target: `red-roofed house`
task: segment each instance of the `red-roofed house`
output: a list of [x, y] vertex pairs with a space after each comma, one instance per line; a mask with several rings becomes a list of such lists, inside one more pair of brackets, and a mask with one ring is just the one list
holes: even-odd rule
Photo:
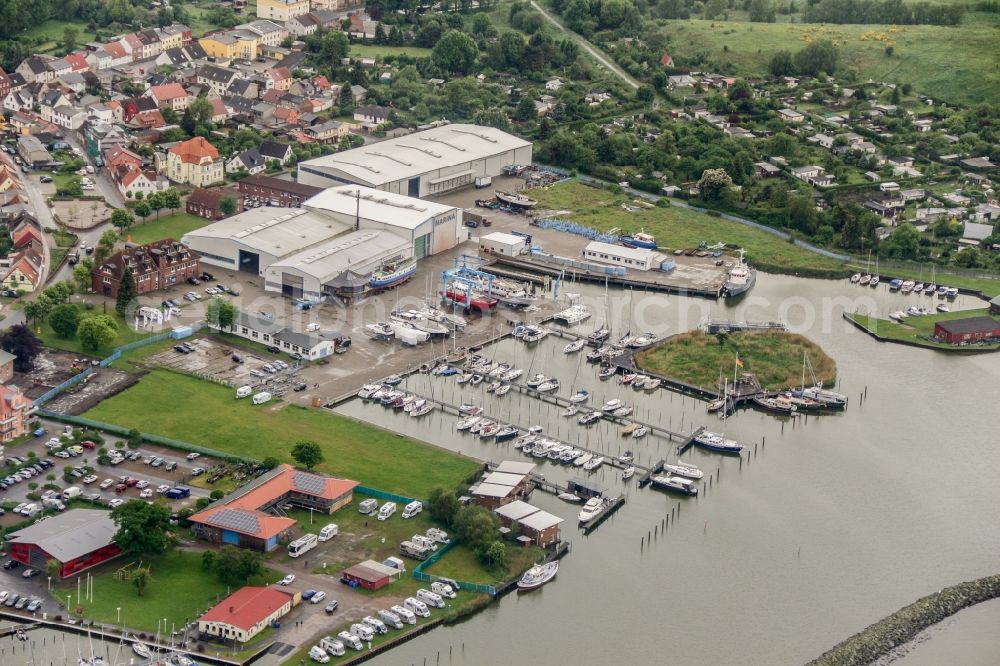
[[322, 75], [317, 75], [311, 80], [317, 89], [321, 91], [325, 91], [331, 88], [331, 84], [326, 76]]
[[274, 587], [257, 587], [247, 586], [236, 591], [201, 616], [198, 621], [199, 632], [224, 639], [246, 642], [289, 612], [297, 596], [295, 592]]
[[171, 148], [168, 152], [166, 163], [166, 176], [177, 183], [188, 183], [198, 187], [206, 187], [223, 180], [223, 163], [216, 148], [203, 137], [195, 137], [187, 141], [182, 142]]
[[181, 112], [186, 109], [190, 101], [190, 97], [187, 91], [178, 83], [169, 83], [150, 87], [145, 93], [152, 97], [156, 102], [159, 109], [170, 108], [177, 112]]
[[298, 123], [300, 114], [298, 110], [284, 107], [279, 107], [275, 109], [272, 122], [277, 125], [294, 125]]
[[293, 79], [287, 67], [278, 67], [268, 70], [265, 74], [266, 77], [270, 78], [273, 88], [283, 91], [287, 91], [291, 85]]
[[110, 67], [117, 67], [131, 62], [131, 55], [120, 42], [111, 42], [104, 45], [103, 48], [110, 56]]
[[41, 247], [44, 242], [38, 229], [29, 224], [23, 224], [11, 233], [14, 249], [19, 250], [34, 245]]
[[230, 111], [226, 106], [222, 99], [215, 98], [210, 100], [213, 107], [213, 111], [212, 122], [216, 124], [222, 123], [226, 121], [230, 115]]
[[127, 164], [132, 164], [138, 167], [142, 165], [142, 158], [137, 154], [132, 152], [118, 144], [114, 144], [105, 150], [103, 158], [105, 166], [111, 173], [120, 166]]
[[86, 54], [81, 52], [76, 52], [64, 56], [64, 59], [70, 64], [72, 71], [77, 73], [89, 70], [90, 66], [86, 59]]
[[145, 198], [158, 191], [156, 174], [152, 172], [146, 173], [138, 166], [130, 162], [121, 164], [111, 171], [112, 177], [120, 192], [127, 198], [134, 198], [141, 193]]
[[298, 470], [287, 464], [283, 464], [191, 517], [195, 534], [201, 538], [216, 543], [231, 544], [266, 552], [274, 550], [282, 539], [289, 536], [296, 523], [293, 519], [267, 513], [268, 508], [287, 503], [329, 514], [351, 502], [357, 482]]
[[31, 292], [38, 286], [40, 281], [42, 259], [32, 248], [26, 248], [25, 250], [9, 255], [10, 266], [0, 282], [3, 287], [9, 290]]
[[130, 122], [134, 125], [144, 129], [154, 129], [165, 126], [167, 124], [160, 111], [158, 109], [154, 110], [141, 112], [135, 115]]
[[674, 67], [674, 62], [672, 56], [669, 54], [665, 53], [660, 57], [659, 62], [663, 67]]
[[129, 54], [132, 61], [136, 61], [141, 58], [143, 49], [143, 42], [136, 34], [127, 34], [119, 42]]

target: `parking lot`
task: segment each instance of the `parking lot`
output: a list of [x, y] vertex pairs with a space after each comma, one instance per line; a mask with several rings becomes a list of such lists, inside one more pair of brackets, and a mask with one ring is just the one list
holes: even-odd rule
[[293, 360], [267, 359], [239, 348], [235, 348], [209, 338], [196, 338], [181, 342], [151, 357], [149, 361], [154, 364], [198, 375], [207, 376], [235, 387], [249, 386], [255, 390], [265, 390], [277, 398], [289, 392], [306, 388], [300, 376], [300, 365]]
[[[9, 509], [15, 504], [32, 503], [42, 506], [41, 500], [31, 500], [26, 496], [32, 492], [29, 483], [38, 483], [35, 492], [44, 493], [46, 483], [52, 483], [63, 491], [74, 485], [81, 490], [79, 497], [109, 506], [113, 500], [146, 499], [151, 501], [161, 497], [166, 488], [181, 485], [191, 488], [191, 497], [168, 501], [174, 511], [187, 506], [193, 506], [199, 497], [208, 497], [211, 491], [189, 485], [192, 479], [206, 473], [217, 461], [201, 456], [190, 459], [182, 452], [145, 444], [136, 449], [121, 448], [125, 459], [116, 464], [99, 464], [97, 448], [80, 447], [77, 451], [50, 449], [53, 439], [63, 435], [63, 424], [43, 419], [41, 426], [46, 432], [28, 443], [7, 448], [5, 466], [0, 468], [0, 481], [7, 484], [7, 479], [16, 479], [14, 471], [27, 468], [29, 476], [0, 489], [0, 499]], [[0, 519], [0, 526], [13, 524], [25, 519], [9, 510]], [[106, 434], [103, 446], [110, 452], [115, 450], [120, 438]], [[37, 474], [31, 468], [32, 464], [44, 465], [46, 460], [52, 461], [50, 467]], [[63, 475], [66, 466], [74, 468], [72, 483], [65, 481]], [[158, 458], [163, 461], [154, 467], [153, 463]], [[54, 474], [55, 480], [47, 479]], [[33, 459], [28, 452], [36, 454]]]

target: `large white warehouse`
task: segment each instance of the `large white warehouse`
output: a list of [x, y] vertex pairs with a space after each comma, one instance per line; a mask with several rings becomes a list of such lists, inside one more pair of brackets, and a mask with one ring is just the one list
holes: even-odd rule
[[501, 175], [504, 166], [516, 164], [530, 164], [532, 160], [532, 143], [492, 127], [467, 124], [449, 124], [298, 163], [297, 182], [322, 187], [353, 183], [412, 197], [423, 197], [445, 192], [471, 184], [478, 177]]
[[264, 207], [250, 210], [185, 234], [182, 241], [201, 256], [203, 263], [249, 273], [264, 279], [265, 289], [295, 297], [318, 299], [324, 296], [355, 298], [363, 295], [373, 272], [452, 248], [462, 239], [461, 213], [456, 207], [411, 198], [355, 185], [345, 185], [329, 189], [304, 202], [302, 208]]

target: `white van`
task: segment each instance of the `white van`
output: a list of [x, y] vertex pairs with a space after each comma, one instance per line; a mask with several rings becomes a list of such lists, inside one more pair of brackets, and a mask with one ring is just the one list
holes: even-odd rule
[[359, 505], [359, 512], [366, 515], [371, 514], [377, 510], [378, 506], [378, 500], [371, 498], [362, 501]]
[[399, 605], [395, 605], [391, 607], [391, 612], [396, 615], [404, 622], [411, 625], [416, 624], [416, 617], [414, 613], [406, 607]]
[[379, 510], [377, 518], [380, 522], [386, 520], [394, 514], [396, 510], [397, 506], [394, 502], [387, 502], [383, 504]]
[[355, 650], [361, 650], [363, 646], [362, 642], [355, 636], [346, 631], [342, 631], [337, 634], [338, 640], [342, 641], [344, 645], [348, 646]]
[[436, 551], [438, 547], [437, 543], [428, 537], [421, 535], [414, 535], [410, 540], [410, 541], [431, 551]]
[[404, 601], [403, 605], [413, 613], [421, 617], [429, 617], [430, 615], [429, 609], [425, 603], [413, 597], [407, 597]]
[[321, 542], [327, 541], [338, 534], [338, 525], [332, 523], [328, 524], [321, 529], [318, 536], [318, 540]]
[[344, 644], [340, 641], [328, 636], [320, 640], [319, 646], [331, 656], [343, 656], [346, 652]]
[[251, 386], [242, 386], [236, 389], [236, 399], [239, 399], [247, 397], [251, 395], [253, 390]]
[[386, 625], [396, 629], [401, 629], [403, 625], [399, 616], [391, 610], [383, 610], [378, 610], [378, 616]]
[[82, 490], [76, 486], [70, 486], [62, 491], [62, 495], [64, 499], [71, 499], [79, 496], [82, 494]]
[[269, 392], [260, 392], [253, 396], [252, 400], [253, 404], [258, 405], [266, 403], [271, 400], [272, 396]]
[[402, 514], [402, 518], [407, 519], [412, 517], [416, 515], [421, 512], [423, 507], [421, 502], [416, 500], [407, 504], [404, 508]]
[[314, 661], [320, 663], [327, 663], [331, 660], [325, 649], [324, 649], [318, 645], [313, 645], [310, 649], [308, 653], [309, 658]]
[[361, 622], [366, 625], [379, 634], [384, 634], [388, 633], [388, 627], [380, 620], [372, 616], [366, 616]]
[[374, 630], [366, 624], [361, 623], [351, 624], [350, 633], [363, 641], [371, 641], [374, 637]]

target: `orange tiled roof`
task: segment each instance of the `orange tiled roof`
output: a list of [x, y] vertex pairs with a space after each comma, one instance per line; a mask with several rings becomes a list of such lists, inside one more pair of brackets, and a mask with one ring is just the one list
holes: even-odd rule
[[207, 157], [214, 161], [219, 159], [219, 154], [216, 148], [203, 137], [194, 137], [175, 146], [169, 149], [169, 152], [179, 156], [183, 162], [194, 164], [200, 164], [203, 159]]

